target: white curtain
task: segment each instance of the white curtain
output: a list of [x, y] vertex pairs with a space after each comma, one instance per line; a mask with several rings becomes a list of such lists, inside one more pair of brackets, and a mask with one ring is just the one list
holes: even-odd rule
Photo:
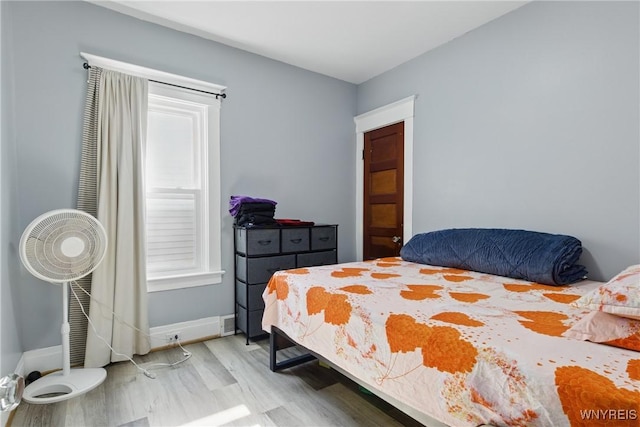
[[[97, 140], [97, 218], [107, 230], [108, 244], [107, 254], [101, 264], [93, 273], [91, 289], [92, 296], [89, 315], [98, 335], [105, 339], [116, 352], [129, 356], [148, 353], [150, 349], [146, 281], [146, 261], [144, 217], [143, 151], [146, 137], [148, 82], [144, 79], [108, 70], [102, 70], [99, 86]], [[98, 367], [127, 358], [116, 354], [88, 327], [84, 367]]]

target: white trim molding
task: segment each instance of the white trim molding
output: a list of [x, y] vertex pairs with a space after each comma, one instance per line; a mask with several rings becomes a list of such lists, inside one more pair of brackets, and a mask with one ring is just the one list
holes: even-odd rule
[[225, 272], [224, 270], [220, 270], [204, 273], [167, 277], [152, 279], [147, 279], [147, 292], [151, 293], [179, 289], [202, 286], [207, 286], [222, 283], [222, 278]]
[[356, 254], [357, 260], [363, 260], [363, 217], [364, 207], [363, 203], [364, 193], [364, 164], [361, 153], [364, 149], [364, 134], [369, 131], [404, 121], [404, 171], [403, 242], [407, 242], [412, 237], [413, 167], [414, 106], [417, 94], [389, 104], [354, 117], [356, 128], [356, 195], [355, 199], [356, 207], [356, 231], [355, 235], [356, 241]]
[[94, 55], [83, 52], [79, 54], [91, 66], [95, 66], [136, 76], [148, 79], [157, 80], [167, 83], [201, 91], [219, 93], [223, 93], [226, 87], [216, 84], [170, 73], [149, 68]]
[[[198, 341], [211, 339], [230, 334], [222, 330], [223, 319], [236, 317], [232, 315], [217, 316], [155, 327], [150, 328], [150, 341], [152, 350], [159, 350], [175, 343], [167, 340], [167, 335], [172, 335], [179, 334], [181, 342]], [[62, 365], [62, 345], [49, 347], [27, 351], [23, 353], [14, 372], [25, 377], [32, 371], [46, 372], [61, 369]]]
[[[221, 262], [222, 252], [221, 238], [220, 149], [220, 100], [211, 96], [188, 90], [149, 82], [149, 111], [180, 115], [192, 115], [194, 127], [191, 135], [183, 135], [191, 145], [195, 163], [192, 173], [198, 177], [192, 188], [155, 188], [159, 191], [174, 194], [190, 190], [194, 197], [197, 191], [199, 195], [194, 208], [195, 220], [195, 256], [192, 270], [172, 270], [154, 271], [154, 267], [159, 267], [157, 262], [148, 270], [147, 292], [163, 291], [198, 286], [221, 284], [224, 272]], [[153, 188], [147, 187], [147, 202], [152, 196]]]
[[62, 369], [63, 358], [62, 345], [55, 346], [37, 349], [24, 352], [20, 360], [15, 372], [16, 373], [25, 377], [31, 372], [36, 371], [45, 372]]
[[171, 335], [178, 334], [182, 342], [205, 340], [220, 337], [222, 333], [221, 328], [222, 323], [220, 315], [215, 317], [204, 318], [150, 328], [151, 346], [152, 350], [156, 350], [161, 349], [173, 343], [166, 340], [167, 335]]

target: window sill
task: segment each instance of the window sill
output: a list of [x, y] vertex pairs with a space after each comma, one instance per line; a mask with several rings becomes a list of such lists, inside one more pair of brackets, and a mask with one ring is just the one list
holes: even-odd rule
[[212, 272], [159, 278], [147, 280], [147, 290], [149, 293], [153, 292], [157, 292], [194, 287], [201, 286], [212, 285], [222, 283], [222, 277], [225, 272], [221, 270]]

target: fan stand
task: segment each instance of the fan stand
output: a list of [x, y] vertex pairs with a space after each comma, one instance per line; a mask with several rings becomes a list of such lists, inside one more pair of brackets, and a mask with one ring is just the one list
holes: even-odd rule
[[63, 293], [63, 322], [61, 328], [63, 362], [63, 366], [62, 370], [42, 377], [28, 385], [24, 390], [22, 398], [25, 401], [32, 404], [46, 404], [58, 402], [73, 398], [85, 393], [95, 388], [105, 380], [107, 371], [103, 368], [88, 368], [70, 369], [70, 353], [69, 336], [70, 328], [68, 320], [68, 282], [62, 283]]

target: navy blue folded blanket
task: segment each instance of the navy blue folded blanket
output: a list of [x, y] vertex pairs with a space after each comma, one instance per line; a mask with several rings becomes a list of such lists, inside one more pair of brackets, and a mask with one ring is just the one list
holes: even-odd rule
[[582, 244], [576, 237], [521, 230], [497, 229], [474, 229], [450, 229], [414, 235], [402, 248], [400, 254], [405, 261], [470, 270], [552, 285], [570, 284], [586, 278], [587, 272], [584, 266], [576, 264], [582, 253]]

